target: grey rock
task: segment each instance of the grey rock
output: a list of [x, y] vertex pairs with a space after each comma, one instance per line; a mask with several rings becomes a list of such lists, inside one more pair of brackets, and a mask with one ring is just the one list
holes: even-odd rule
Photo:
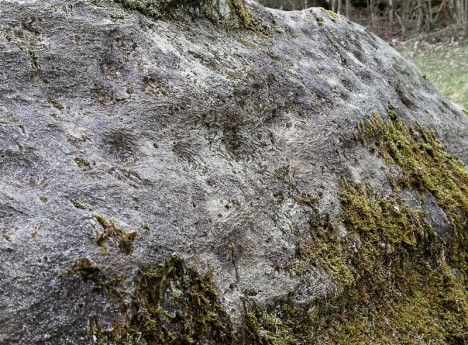
[[[389, 192], [386, 162], [353, 139], [358, 120], [373, 112], [384, 114], [390, 102], [404, 121], [432, 128], [450, 152], [467, 162], [468, 118], [452, 105], [421, 75], [420, 71], [379, 38], [344, 18], [335, 18], [319, 8], [288, 13], [251, 4], [255, 14], [272, 28], [271, 36], [244, 30], [230, 30], [207, 19], [157, 20], [105, 3], [99, 6], [89, 1], [0, 1], [0, 248], [0, 344], [92, 344], [88, 331], [88, 317], [98, 311], [109, 322], [118, 311], [102, 297], [91, 293], [92, 288], [75, 281], [65, 281], [59, 276], [81, 258], [90, 258], [108, 273], [127, 277], [128, 285], [140, 265], [161, 263], [168, 254], [176, 252], [203, 273], [215, 269], [214, 280], [233, 323], [239, 321], [244, 297], [264, 303], [296, 291], [302, 282], [283, 268], [295, 255], [296, 234], [307, 233], [307, 220], [313, 209], [296, 201], [301, 195], [316, 199], [318, 212], [329, 215], [333, 224], [339, 225], [338, 187], [342, 177], [366, 183], [383, 192]], [[103, 231], [94, 214], [114, 220], [119, 227], [138, 231], [132, 255], [124, 255], [112, 241], [104, 253], [90, 238]], [[298, 302], [325, 294], [333, 285], [324, 272], [317, 272]], [[434, 224], [441, 222], [442, 215], [433, 214]]]

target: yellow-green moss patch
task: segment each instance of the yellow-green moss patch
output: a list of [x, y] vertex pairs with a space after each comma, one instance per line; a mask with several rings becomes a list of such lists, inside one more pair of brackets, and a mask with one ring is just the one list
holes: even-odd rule
[[331, 20], [335, 22], [336, 21], [340, 19], [341, 17], [340, 15], [330, 10], [329, 10], [322, 8], [321, 7], [321, 11], [325, 13], [329, 16]]
[[417, 124], [413, 127], [405, 125], [403, 121], [397, 119], [384, 121], [379, 115], [374, 114], [359, 123], [359, 138], [363, 141], [374, 141], [383, 157], [387, 162], [395, 164], [399, 169], [402, 176], [394, 180], [394, 186], [401, 189], [409, 188], [419, 192], [433, 195], [439, 205], [450, 220], [454, 230], [447, 238], [449, 245], [447, 249], [447, 254], [452, 264], [467, 272], [468, 268], [468, 258], [465, 251], [468, 246], [468, 224], [467, 220], [468, 210], [468, 171], [462, 162], [456, 157], [448, 153], [445, 146], [436, 139], [433, 131], [425, 129]]
[[228, 5], [232, 14], [231, 13], [230, 19], [230, 23], [228, 23], [228, 26], [235, 27], [244, 28], [253, 32], [266, 35], [271, 35], [272, 31], [270, 27], [262, 20], [254, 15], [251, 9], [244, 0], [227, 0]]
[[119, 280], [117, 278], [106, 275], [97, 264], [88, 258], [83, 258], [74, 262], [72, 266], [66, 271], [61, 273], [62, 278], [78, 276], [86, 283], [93, 283], [93, 291], [102, 293], [103, 292], [107, 292], [109, 296], [113, 297], [115, 301], [116, 300], [120, 300], [120, 294], [117, 288], [119, 284]]
[[293, 270], [300, 275], [313, 274], [315, 270], [324, 270], [330, 277], [336, 285], [341, 289], [352, 284], [354, 280], [352, 273], [344, 252], [346, 248], [342, 246], [341, 240], [338, 229], [331, 226], [330, 222], [325, 218], [316, 215], [310, 219], [310, 235], [305, 237], [298, 237], [296, 250], [297, 252], [296, 257], [290, 265]]
[[137, 235], [137, 231], [128, 231], [125, 229], [118, 227], [113, 220], [108, 220], [101, 216], [95, 214], [94, 216], [95, 218], [103, 228], [103, 231], [97, 235], [90, 238], [104, 251], [107, 249], [106, 244], [110, 238], [113, 238], [116, 242], [120, 251], [125, 254], [131, 254], [133, 250], [133, 243]]
[[411, 209], [395, 194], [388, 196], [380, 195], [368, 186], [342, 181], [340, 196], [342, 208], [341, 218], [348, 232], [341, 234], [324, 219], [312, 219], [310, 237], [299, 240], [297, 258], [291, 266], [299, 276], [309, 276], [316, 270], [322, 269], [327, 272], [337, 287], [333, 293], [300, 307], [291, 299], [272, 306], [248, 308], [246, 324], [251, 334], [257, 334], [256, 343], [265, 344], [460, 344], [468, 342], [468, 295], [464, 284], [465, 278], [463, 274], [449, 266], [445, 258], [446, 242], [436, 234], [426, 220], [424, 212]]
[[126, 312], [124, 322], [117, 323], [112, 331], [104, 331], [100, 328], [98, 323], [93, 323], [94, 335], [104, 342], [109, 341], [124, 344], [200, 344], [208, 343], [217, 344], [233, 344], [233, 332], [229, 318], [220, 303], [218, 293], [213, 283], [211, 274], [203, 275], [186, 265], [185, 261], [173, 254], [160, 266], [143, 268], [140, 272], [136, 281], [131, 305]]

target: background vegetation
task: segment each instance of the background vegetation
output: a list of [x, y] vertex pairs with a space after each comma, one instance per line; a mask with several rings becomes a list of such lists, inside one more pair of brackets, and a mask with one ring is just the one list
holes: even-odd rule
[[415, 63], [421, 70], [449, 100], [462, 106], [468, 110], [468, 46], [467, 42], [438, 43], [433, 43], [417, 41], [413, 44], [406, 46], [399, 46], [397, 47], [404, 56]]
[[298, 10], [314, 6], [324, 7], [337, 13], [344, 15], [353, 20], [367, 26], [382, 37], [387, 38], [396, 37], [402, 39], [427, 36], [444, 33], [448, 35], [461, 37], [468, 35], [468, 0], [259, 0], [259, 2], [268, 7], [277, 8], [285, 10]]

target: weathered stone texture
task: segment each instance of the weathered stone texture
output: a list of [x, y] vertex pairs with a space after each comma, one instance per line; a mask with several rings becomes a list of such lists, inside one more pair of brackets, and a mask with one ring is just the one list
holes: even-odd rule
[[[0, 1], [0, 234], [0, 344], [89, 344], [93, 339], [88, 335], [89, 317], [98, 313], [107, 327], [119, 309], [79, 279], [64, 279], [59, 275], [71, 268], [76, 261], [88, 257], [107, 274], [121, 276], [130, 290], [136, 270], [144, 265], [161, 263], [174, 251], [202, 273], [214, 269], [213, 281], [219, 290], [221, 301], [234, 324], [239, 324], [245, 299], [266, 303], [298, 291], [298, 303], [306, 303], [334, 288], [332, 280], [321, 269], [308, 277], [308, 285], [285, 268], [295, 255], [297, 235], [307, 234], [312, 202], [322, 215], [328, 215], [332, 224], [344, 230], [337, 216], [340, 211], [339, 190], [341, 178], [370, 184], [373, 188], [388, 194], [391, 189], [387, 175], [391, 169], [376, 151], [372, 153], [355, 139], [357, 121], [373, 112], [385, 115], [390, 104], [402, 120], [431, 128], [451, 152], [467, 162], [468, 118], [446, 101], [411, 63], [362, 27], [317, 8], [291, 13], [265, 9], [252, 2], [254, 14], [272, 29], [270, 33], [238, 29], [203, 17], [156, 20], [105, 2], [52, 0], [42, 1]], [[444, 227], [448, 222], [439, 207], [428, 199], [427, 206], [434, 224]], [[120, 231], [108, 230], [104, 249], [93, 240], [104, 231], [105, 222], [112, 220]], [[131, 249], [121, 250], [120, 243], [133, 229], [138, 232]]]

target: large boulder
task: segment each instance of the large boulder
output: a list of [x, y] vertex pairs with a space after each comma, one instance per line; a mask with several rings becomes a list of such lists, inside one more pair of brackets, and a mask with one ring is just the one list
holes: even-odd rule
[[448, 103], [421, 73], [382, 40], [345, 18], [319, 8], [287, 13], [236, 0], [218, 2], [129, 0], [122, 1], [0, 0], [0, 340], [0, 344], [283, 344], [314, 343], [462, 343], [467, 340], [466, 255], [467, 172], [462, 163], [468, 160], [468, 117]]

